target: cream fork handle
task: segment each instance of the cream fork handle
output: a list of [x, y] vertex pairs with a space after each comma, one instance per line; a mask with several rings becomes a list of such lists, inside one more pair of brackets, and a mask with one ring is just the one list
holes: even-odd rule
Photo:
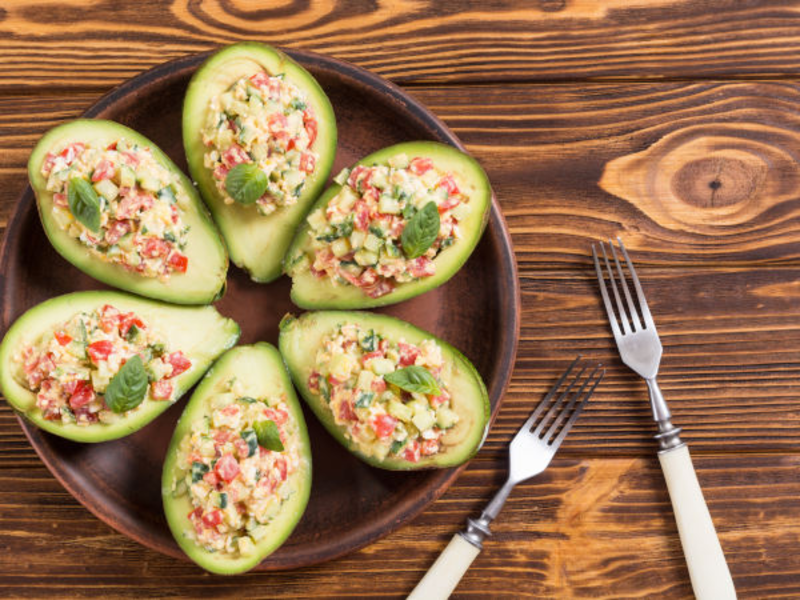
[[459, 534], [455, 534], [448, 545], [423, 578], [408, 597], [408, 600], [446, 600], [456, 587], [466, 571], [480, 552], [480, 549], [469, 542]]
[[678, 529], [694, 592], [698, 600], [727, 600], [736, 598], [736, 591], [717, 535], [693, 466], [687, 445], [682, 445], [676, 448], [660, 452], [659, 457], [669, 492]]

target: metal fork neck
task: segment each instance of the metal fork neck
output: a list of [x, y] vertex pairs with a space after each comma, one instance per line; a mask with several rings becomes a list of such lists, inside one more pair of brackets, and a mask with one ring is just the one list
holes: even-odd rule
[[467, 529], [459, 534], [475, 547], [482, 549], [482, 543], [486, 537], [491, 536], [490, 525], [500, 512], [515, 484], [510, 478], [509, 478], [492, 499], [483, 511], [478, 519], [467, 518]]
[[671, 414], [655, 378], [645, 379], [647, 384], [649, 393], [654, 420], [656, 421], [659, 431], [654, 437], [658, 441], [660, 452], [668, 451], [684, 445], [680, 437], [681, 428], [674, 426], [671, 422]]

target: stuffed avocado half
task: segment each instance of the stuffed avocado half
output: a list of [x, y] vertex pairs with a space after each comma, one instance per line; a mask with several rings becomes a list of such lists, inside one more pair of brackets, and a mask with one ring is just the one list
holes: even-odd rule
[[180, 304], [208, 304], [224, 291], [228, 262], [225, 246], [197, 192], [189, 180], [155, 144], [135, 131], [112, 121], [79, 119], [56, 127], [44, 135], [32, 152], [28, 164], [29, 179], [36, 196], [39, 215], [48, 238], [59, 254], [85, 273], [107, 284], [145, 296]]
[[225, 239], [233, 262], [248, 271], [255, 281], [268, 282], [280, 277], [282, 260], [296, 228], [323, 187], [331, 169], [336, 151], [337, 133], [333, 109], [326, 95], [313, 76], [285, 54], [269, 46], [251, 41], [226, 47], [211, 56], [197, 71], [189, 84], [183, 107], [183, 138], [190, 172]]
[[170, 406], [200, 378], [217, 356], [237, 342], [241, 330], [235, 322], [222, 316], [212, 307], [184, 307], [165, 304], [117, 292], [90, 291], [72, 293], [51, 299], [27, 311], [8, 330], [0, 347], [0, 387], [13, 408], [39, 427], [62, 437], [81, 442], [99, 442], [123, 437], [146, 425]]
[[296, 386], [315, 414], [332, 435], [355, 455], [373, 466], [394, 470], [405, 470], [456, 466], [469, 459], [479, 448], [488, 429], [490, 404], [486, 389], [478, 372], [464, 356], [449, 344], [406, 322], [392, 317], [362, 312], [321, 311], [306, 313], [298, 318], [287, 314], [281, 325], [279, 347]]
[[396, 303], [424, 293], [444, 283], [460, 269], [474, 250], [487, 224], [492, 196], [489, 180], [476, 160], [452, 147], [434, 142], [408, 142], [385, 148], [366, 157], [334, 178], [336, 184], [326, 190], [312, 208], [295, 237], [284, 259], [284, 270], [293, 280], [291, 295], [294, 303], [303, 308], [366, 308]]
[[233, 348], [218, 360], [195, 391], [178, 423], [166, 456], [162, 479], [162, 497], [167, 520], [175, 538], [187, 556], [208, 571], [223, 574], [235, 574], [251, 569], [280, 546], [292, 532], [305, 510], [311, 488], [311, 457], [309, 440], [301, 408], [280, 355], [274, 347], [266, 343]]

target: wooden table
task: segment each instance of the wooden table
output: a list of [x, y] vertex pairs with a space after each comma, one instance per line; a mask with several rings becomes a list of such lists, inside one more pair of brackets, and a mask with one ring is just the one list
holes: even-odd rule
[[219, 578], [141, 547], [97, 520], [66, 493], [38, 460], [5, 403], [0, 410], [0, 595], [18, 597], [140, 597], [144, 596], [329, 597], [407, 594], [467, 516], [475, 514], [502, 480], [507, 442], [532, 405], [547, 390], [564, 364], [578, 352], [609, 364], [606, 381], [546, 473], [515, 491], [494, 529], [495, 534], [460, 585], [455, 597], [690, 597], [691, 589], [655, 450], [645, 386], [619, 362], [590, 268], [590, 243], [619, 234], [635, 258], [665, 345], [661, 384], [694, 454], [696, 466], [741, 598], [800, 597], [800, 97], [800, 14], [795, 3], [779, 1], [542, 0], [522, 2], [263, 2], [260, 10], [243, 1], [94, 3], [90, 9], [75, 0], [5, 0], [0, 8], [0, 218], [3, 227], [26, 181], [25, 166], [31, 148], [46, 129], [75, 116], [114, 85], [163, 61], [245, 38], [321, 52], [356, 63], [398, 83], [444, 118], [486, 168], [508, 220], [520, 269], [523, 319], [518, 361], [506, 401], [484, 447], [455, 486], [412, 523], [379, 542], [343, 559], [292, 572]]

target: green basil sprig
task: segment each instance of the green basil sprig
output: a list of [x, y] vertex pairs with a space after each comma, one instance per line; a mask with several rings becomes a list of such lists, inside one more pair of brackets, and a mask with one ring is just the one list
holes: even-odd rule
[[441, 391], [436, 380], [428, 370], [420, 366], [412, 365], [384, 375], [384, 380], [406, 391], [410, 392], [436, 396], [441, 395]]
[[105, 392], [105, 402], [114, 413], [123, 413], [136, 407], [144, 400], [148, 387], [148, 378], [141, 358], [137, 354], [128, 360], [111, 380]]
[[75, 177], [69, 180], [67, 195], [68, 205], [71, 212], [77, 220], [93, 232], [99, 232], [100, 228], [101, 214], [100, 201], [98, 196], [91, 184], [87, 180], [77, 177]]
[[404, 253], [410, 259], [416, 258], [424, 254], [437, 239], [440, 229], [440, 220], [438, 208], [435, 202], [431, 201], [415, 214], [407, 223], [401, 235], [401, 241]]
[[253, 427], [256, 433], [259, 445], [269, 450], [280, 452], [285, 449], [281, 440], [278, 428], [275, 422], [271, 420], [264, 420], [255, 423]]
[[268, 180], [266, 175], [255, 163], [242, 163], [233, 167], [227, 175], [225, 182], [225, 188], [229, 195], [237, 202], [246, 205], [256, 202], [266, 191], [268, 184]]

